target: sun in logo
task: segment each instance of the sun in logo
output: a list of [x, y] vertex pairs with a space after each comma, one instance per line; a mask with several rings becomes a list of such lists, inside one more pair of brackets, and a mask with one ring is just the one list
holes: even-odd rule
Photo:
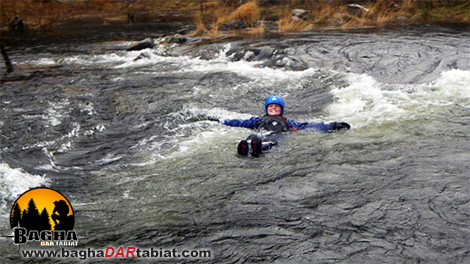
[[25, 228], [29, 231], [35, 230], [39, 232], [45, 230], [49, 231], [60, 230], [72, 230], [74, 225], [74, 214], [72, 206], [69, 202], [63, 195], [56, 191], [48, 188], [41, 187], [27, 191], [18, 198], [11, 210], [10, 219], [11, 228], [17, 227], [21, 227]]

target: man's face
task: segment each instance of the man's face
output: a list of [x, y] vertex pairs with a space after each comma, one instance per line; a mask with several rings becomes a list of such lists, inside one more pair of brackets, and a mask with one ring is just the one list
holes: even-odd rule
[[267, 107], [267, 115], [270, 116], [280, 116], [282, 112], [282, 109], [280, 105], [276, 104], [269, 104]]

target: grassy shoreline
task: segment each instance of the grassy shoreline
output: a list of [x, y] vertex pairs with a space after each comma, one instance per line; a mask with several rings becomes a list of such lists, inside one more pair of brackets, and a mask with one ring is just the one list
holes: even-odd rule
[[[22, 27], [15, 30], [23, 30], [45, 32], [68, 22], [93, 21], [99, 25], [104, 25], [120, 23], [161, 22], [167, 23], [183, 22], [195, 29], [188, 33], [195, 36], [214, 36], [235, 33], [241, 35], [262, 35], [266, 32], [321, 31], [334, 29], [371, 28], [389, 27], [395, 25], [442, 24], [470, 24], [470, 1], [464, 0], [450, 0], [446, 1], [434, 0], [356, 0], [361, 6], [347, 6], [352, 1], [342, 0], [293, 0], [279, 1], [259, 0], [255, 1], [203, 0], [172, 1], [156, 0], [64, 0], [60, 1], [50, 0], [5, 0], [0, 2], [0, 29], [4, 31], [13, 30], [8, 20], [17, 15], [22, 20]], [[301, 15], [297, 16], [292, 13], [296, 9], [306, 10]]]

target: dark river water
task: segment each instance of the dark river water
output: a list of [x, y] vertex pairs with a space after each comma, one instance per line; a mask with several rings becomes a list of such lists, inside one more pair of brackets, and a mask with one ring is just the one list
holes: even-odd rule
[[[423, 26], [411, 28], [274, 35], [261, 39], [209, 38], [187, 38], [185, 43], [155, 37], [155, 47], [137, 51], [126, 51], [136, 43], [138, 31], [121, 40], [94, 37], [56, 41], [25, 42], [8, 50], [17, 71], [7, 75], [2, 64], [0, 96], [0, 263], [75, 263], [77, 259], [23, 259], [10, 237], [9, 213], [14, 202], [22, 192], [38, 186], [47, 186], [67, 196], [75, 211], [75, 230], [79, 236], [78, 249], [116, 247], [207, 249], [212, 251], [212, 259], [171, 259], [168, 263], [470, 263], [470, 29]], [[280, 94], [286, 102], [285, 116], [298, 121], [344, 121], [351, 124], [352, 130], [335, 133], [300, 131], [284, 135], [279, 145], [258, 158], [236, 156], [237, 143], [253, 132], [204, 120], [208, 116], [227, 119], [262, 115], [265, 97]], [[110, 262], [154, 262], [150, 259], [115, 259]], [[106, 259], [87, 259], [91, 263], [101, 263]]]

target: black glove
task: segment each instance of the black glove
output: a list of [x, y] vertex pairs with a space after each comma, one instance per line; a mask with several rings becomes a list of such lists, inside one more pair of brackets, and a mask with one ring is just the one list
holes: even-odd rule
[[344, 122], [333, 122], [331, 123], [330, 124], [330, 130], [334, 131], [335, 130], [340, 130], [344, 129], [349, 130], [351, 127], [348, 123]]
[[219, 122], [221, 121], [217, 118], [212, 117], [208, 117], [209, 122], [210, 121]]

